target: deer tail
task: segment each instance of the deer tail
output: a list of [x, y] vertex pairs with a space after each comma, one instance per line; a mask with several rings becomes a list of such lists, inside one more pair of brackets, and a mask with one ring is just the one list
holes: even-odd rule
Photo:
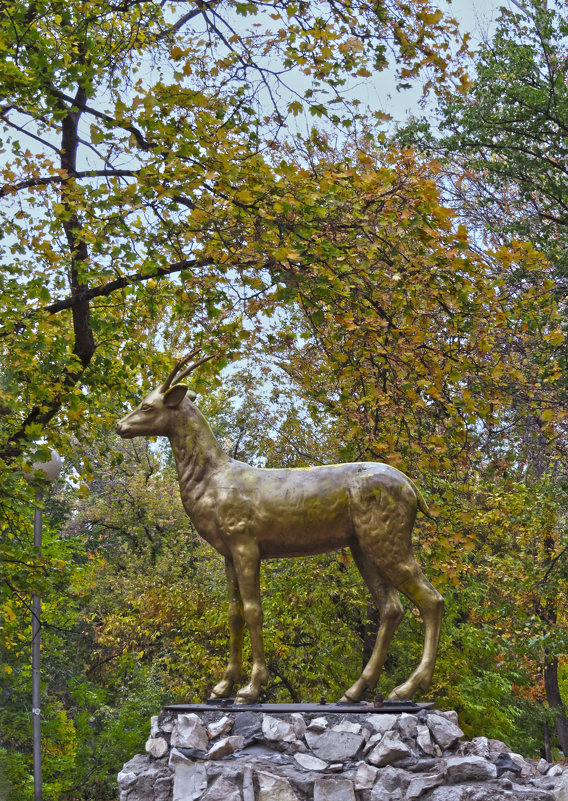
[[421, 493], [415, 484], [411, 479], [408, 479], [415, 492], [417, 500], [417, 505], [419, 510], [423, 513], [429, 517], [433, 516], [430, 514], [428, 506]]

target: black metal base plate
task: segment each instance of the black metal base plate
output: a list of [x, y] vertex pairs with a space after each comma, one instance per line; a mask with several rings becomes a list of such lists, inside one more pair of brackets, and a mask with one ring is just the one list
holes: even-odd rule
[[278, 704], [272, 703], [248, 705], [236, 704], [234, 698], [227, 699], [214, 699], [204, 704], [179, 704], [167, 705], [163, 709], [180, 713], [211, 711], [249, 712], [253, 711], [271, 713], [294, 713], [292, 712], [354, 714], [414, 713], [431, 708], [434, 704], [433, 702], [417, 703], [410, 701], [385, 701], [378, 705], [366, 702], [354, 703], [286, 703]]

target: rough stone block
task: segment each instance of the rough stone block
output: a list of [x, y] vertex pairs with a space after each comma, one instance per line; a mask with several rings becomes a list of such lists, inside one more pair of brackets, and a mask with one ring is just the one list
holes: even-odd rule
[[346, 720], [332, 726], [331, 730], [337, 732], [345, 732], [353, 734], [362, 734], [362, 728], [360, 724]]
[[156, 779], [154, 786], [154, 797], [153, 801], [169, 801], [172, 797], [172, 777], [163, 777]]
[[400, 801], [405, 799], [405, 793], [410, 781], [410, 777], [406, 771], [396, 769], [391, 766], [387, 766], [378, 772], [377, 778], [371, 792], [371, 801]]
[[305, 735], [306, 742], [314, 754], [321, 759], [330, 762], [343, 762], [355, 756], [364, 743], [364, 739], [362, 735], [330, 730], [319, 733], [313, 732], [308, 730]]
[[535, 766], [522, 756], [522, 755], [511, 752], [508, 755], [513, 762], [521, 768], [521, 772], [520, 775], [522, 778], [526, 778], [535, 774]]
[[436, 787], [442, 784], [444, 780], [443, 773], [424, 773], [412, 777], [405, 792], [405, 801], [412, 801], [419, 798], [421, 796], [428, 790]]
[[173, 729], [171, 739], [171, 745], [174, 747], [194, 748], [200, 750], [206, 751], [209, 745], [209, 741], [206, 730], [197, 714], [179, 714]]
[[296, 753], [294, 756], [295, 761], [304, 769], [308, 771], [320, 771], [325, 769], [328, 767], [328, 763], [311, 754]]
[[292, 713], [290, 717], [290, 721], [293, 727], [295, 734], [297, 738], [301, 738], [306, 730], [307, 726], [303, 717], [301, 713]]
[[369, 753], [367, 758], [370, 763], [379, 767], [389, 765], [401, 759], [412, 756], [412, 752], [408, 745], [404, 744], [397, 732], [389, 731], [383, 737], [378, 745]]
[[379, 772], [378, 768], [375, 767], [364, 762], [359, 762], [355, 775], [355, 790], [362, 790], [372, 788]]
[[157, 759], [161, 758], [167, 754], [169, 749], [169, 745], [165, 739], [161, 737], [154, 738], [149, 738], [146, 742], [145, 749], [148, 754]]
[[257, 771], [257, 777], [259, 785], [259, 790], [258, 801], [298, 801], [298, 797], [294, 791], [290, 782], [286, 779], [268, 772]]
[[229, 733], [233, 727], [234, 720], [227, 716], [223, 716], [222, 718], [207, 725], [206, 730], [209, 738], [213, 739], [221, 735], [225, 735]]
[[356, 801], [356, 798], [353, 784], [350, 780], [346, 779], [331, 777], [321, 778], [317, 779], [314, 785], [314, 801]]
[[233, 727], [233, 734], [244, 736], [247, 741], [254, 739], [262, 735], [262, 716], [257, 713], [251, 712], [241, 712], [235, 715], [235, 719]]
[[270, 741], [287, 742], [291, 742], [297, 739], [293, 724], [265, 713], [262, 723], [262, 732], [265, 738]]
[[212, 746], [207, 756], [209, 760], [219, 759], [232, 754], [240, 750], [244, 747], [245, 739], [243, 736], [231, 736], [222, 739]]
[[200, 801], [242, 801], [242, 795], [238, 785], [224, 777], [220, 777], [207, 791], [202, 797]]
[[326, 730], [328, 727], [328, 720], [324, 717], [317, 717], [312, 720], [308, 726], [308, 730], [313, 731], [319, 732]]
[[497, 769], [495, 765], [482, 757], [472, 755], [466, 757], [454, 756], [446, 758], [446, 769], [445, 776], [448, 783], [459, 783], [491, 780], [497, 776]]
[[242, 791], [243, 801], [255, 801], [255, 794], [253, 778], [253, 770], [251, 766], [247, 765], [244, 769], [243, 774], [243, 778]]
[[417, 716], [412, 714], [402, 713], [398, 717], [395, 727], [403, 739], [412, 740], [416, 738], [417, 734], [418, 720]]
[[205, 765], [201, 762], [180, 761], [175, 763], [173, 787], [173, 801], [194, 801], [201, 797], [207, 786], [207, 777]]
[[124, 769], [118, 773], [117, 779], [120, 791], [125, 791], [129, 789], [136, 781], [136, 773], [126, 770]]
[[556, 801], [568, 801], [568, 772], [565, 772], [559, 779], [555, 789], [555, 793], [554, 793]]
[[394, 728], [398, 716], [394, 714], [386, 714], [372, 714], [365, 719], [368, 724], [372, 727], [374, 731], [382, 734]]
[[435, 749], [431, 737], [430, 731], [428, 727], [424, 725], [418, 725], [416, 739], [417, 744], [424, 754], [432, 756], [435, 754]]
[[446, 750], [450, 748], [458, 742], [464, 735], [463, 731], [455, 724], [442, 715], [436, 714], [430, 714], [427, 718], [427, 724], [434, 739], [442, 749]]

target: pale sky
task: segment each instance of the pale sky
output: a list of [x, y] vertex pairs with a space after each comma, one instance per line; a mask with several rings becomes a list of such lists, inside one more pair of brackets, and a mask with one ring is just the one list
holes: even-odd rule
[[[411, 113], [419, 117], [428, 114], [427, 109], [422, 109], [418, 104], [421, 94], [419, 86], [408, 90], [396, 91], [395, 82], [387, 73], [382, 73], [379, 77], [362, 88], [361, 98], [372, 108], [379, 108], [392, 115], [395, 121], [403, 122]], [[499, 8], [503, 5], [507, 5], [507, 0], [453, 0], [449, 6], [445, 0], [439, 0], [439, 7], [451, 16], [457, 19], [463, 32], [469, 32], [471, 36], [470, 45], [473, 49], [480, 40], [491, 34], [494, 29], [494, 22], [499, 14]]]

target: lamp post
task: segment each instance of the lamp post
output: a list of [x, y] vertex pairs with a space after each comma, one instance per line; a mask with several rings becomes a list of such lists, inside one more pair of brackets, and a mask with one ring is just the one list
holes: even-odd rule
[[[41, 730], [40, 661], [41, 619], [41, 599], [39, 593], [33, 593], [32, 600], [32, 716], [33, 750], [34, 801], [42, 801]], [[34, 462], [30, 473], [24, 474], [27, 480], [32, 481], [38, 472], [41, 473], [44, 482], [53, 482], [58, 476], [61, 469], [61, 458], [55, 450], [51, 450], [51, 459], [46, 462]], [[40, 489], [36, 494], [36, 505], [34, 515], [34, 549], [37, 556], [41, 556], [42, 538], [42, 512], [38, 505], [42, 497], [42, 493]]]

